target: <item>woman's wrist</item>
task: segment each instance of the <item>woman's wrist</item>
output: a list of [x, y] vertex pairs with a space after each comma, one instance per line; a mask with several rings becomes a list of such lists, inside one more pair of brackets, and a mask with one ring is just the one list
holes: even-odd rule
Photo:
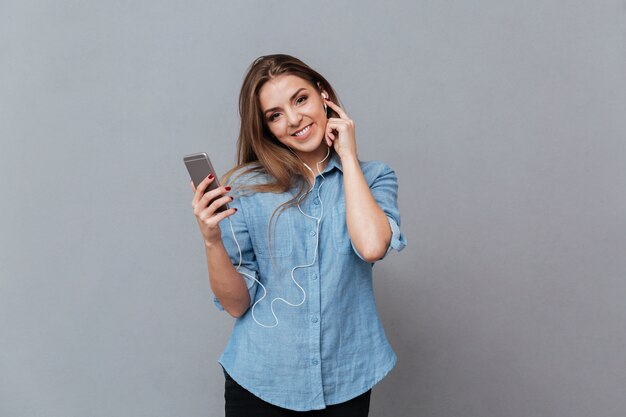
[[350, 165], [355, 166], [360, 166], [358, 160], [357, 156], [358, 155], [350, 153], [352, 154], [343, 155], [339, 155], [341, 161], [342, 167], [346, 168], [346, 167], [350, 168]]
[[220, 239], [212, 240], [204, 239], [205, 248], [208, 250], [210, 250], [214, 249], [219, 246], [223, 246], [221, 238], [218, 238]]

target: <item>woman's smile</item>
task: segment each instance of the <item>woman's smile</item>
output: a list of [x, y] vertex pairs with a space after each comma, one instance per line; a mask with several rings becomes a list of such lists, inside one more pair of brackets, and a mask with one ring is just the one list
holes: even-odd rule
[[301, 140], [303, 140], [307, 139], [313, 127], [312, 123], [308, 125], [292, 134], [292, 136], [294, 136]]

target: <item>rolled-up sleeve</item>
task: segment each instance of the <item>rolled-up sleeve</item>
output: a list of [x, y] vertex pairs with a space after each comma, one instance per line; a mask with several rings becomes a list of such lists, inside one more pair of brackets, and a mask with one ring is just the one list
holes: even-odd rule
[[[374, 198], [387, 217], [392, 233], [390, 243], [383, 258], [393, 249], [400, 252], [406, 245], [406, 239], [400, 228], [400, 216], [397, 199], [398, 195], [398, 183], [396, 174], [390, 167], [381, 162], [373, 162], [370, 166], [364, 167], [364, 175], [369, 184], [370, 190]], [[352, 245], [358, 256], [363, 259], [354, 246]]]
[[[235, 198], [228, 206], [237, 208], [238, 212], [221, 221], [219, 225], [221, 230], [223, 244], [227, 251], [231, 261], [245, 280], [249, 292], [251, 304], [255, 298], [257, 288], [258, 272], [258, 267], [244, 215], [239, 198]], [[214, 303], [219, 310], [224, 311], [224, 309], [217, 297], [214, 297]]]

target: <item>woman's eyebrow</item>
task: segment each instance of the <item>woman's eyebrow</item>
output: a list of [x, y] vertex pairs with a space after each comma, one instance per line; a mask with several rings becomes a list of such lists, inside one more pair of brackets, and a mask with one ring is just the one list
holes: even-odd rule
[[[306, 90], [307, 89], [303, 87], [299, 89], [290, 97], [290, 101], [294, 99], [302, 90]], [[279, 107], [274, 107], [264, 111], [264, 114], [274, 111], [279, 109]]]

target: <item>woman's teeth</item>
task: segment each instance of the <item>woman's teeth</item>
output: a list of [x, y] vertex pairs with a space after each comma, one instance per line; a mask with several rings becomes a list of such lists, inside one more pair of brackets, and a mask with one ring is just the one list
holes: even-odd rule
[[311, 126], [310, 125], [306, 127], [305, 128], [298, 132], [294, 133], [295, 136], [301, 136], [307, 133], [309, 130]]

